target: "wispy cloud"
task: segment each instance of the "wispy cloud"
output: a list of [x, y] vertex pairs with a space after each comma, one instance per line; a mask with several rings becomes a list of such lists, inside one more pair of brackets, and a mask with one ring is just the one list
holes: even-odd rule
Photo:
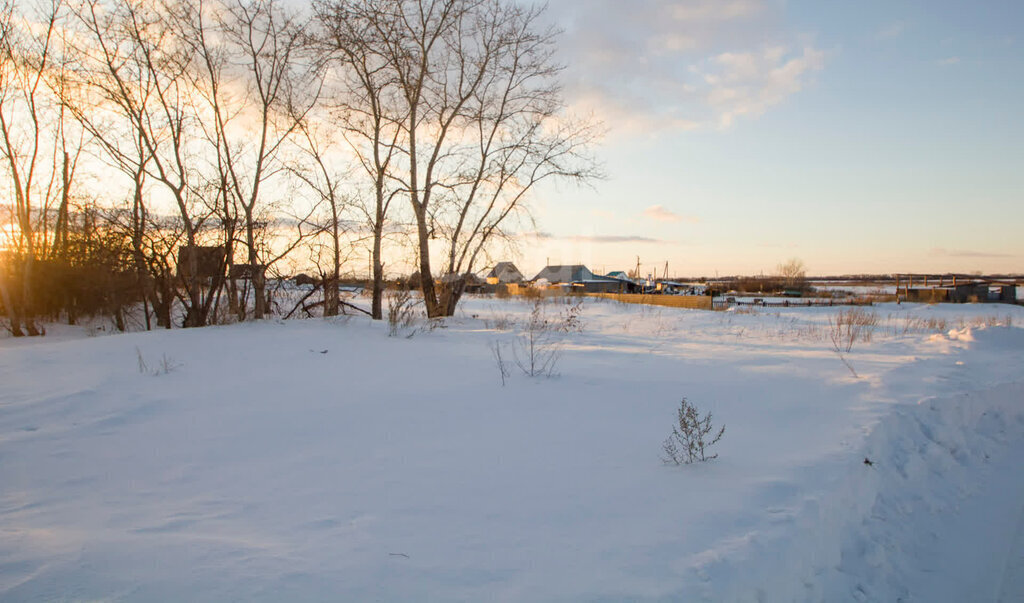
[[970, 258], [992, 259], [1009, 258], [1018, 257], [1011, 254], [989, 252], [973, 250], [966, 250], [939, 248], [932, 248], [929, 252], [930, 256], [947, 257]]
[[936, 64], [943, 67], [956, 65], [961, 63], [961, 59], [956, 56], [952, 56], [936, 61]]
[[548, 232], [537, 231], [524, 233], [520, 236], [542, 240], [555, 240], [588, 243], [608, 244], [615, 243], [628, 243], [655, 244], [666, 243], [667, 241], [660, 239], [650, 237], [635, 235], [592, 235], [588, 236], [582, 235], [556, 236]]
[[755, 117], [804, 88], [811, 75], [824, 66], [825, 53], [800, 36], [786, 30], [782, 3], [771, 0], [657, 0], [632, 4], [618, 0], [564, 0], [552, 6], [552, 18], [567, 28], [562, 50], [567, 67], [567, 90], [576, 110], [592, 113], [605, 121], [613, 133], [647, 133], [713, 127], [731, 127], [740, 116]]
[[708, 87], [707, 104], [715, 109], [720, 127], [730, 127], [739, 116], [757, 116], [803, 89], [806, 74], [824, 67], [824, 55], [822, 51], [808, 47], [793, 55], [785, 47], [777, 46], [754, 52], [736, 53], [723, 53], [712, 58], [694, 71], [701, 74]]
[[698, 218], [691, 216], [686, 216], [678, 214], [668, 209], [661, 205], [653, 205], [644, 210], [643, 215], [648, 218], [659, 222], [674, 223], [685, 221], [691, 223], [695, 223], [700, 222]]

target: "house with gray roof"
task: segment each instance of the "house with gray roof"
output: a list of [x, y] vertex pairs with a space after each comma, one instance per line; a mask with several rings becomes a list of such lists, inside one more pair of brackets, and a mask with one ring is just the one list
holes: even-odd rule
[[524, 281], [525, 277], [512, 262], [499, 262], [487, 273], [485, 277], [490, 283], [494, 284], [519, 283]]
[[596, 277], [588, 268], [582, 265], [555, 265], [546, 267], [537, 274], [532, 280], [537, 281], [545, 278], [550, 284], [570, 283], [582, 281], [592, 280]]

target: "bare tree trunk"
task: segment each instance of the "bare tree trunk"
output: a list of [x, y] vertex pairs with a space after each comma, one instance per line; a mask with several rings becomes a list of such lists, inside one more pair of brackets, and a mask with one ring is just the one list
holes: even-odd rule
[[254, 308], [253, 317], [257, 320], [264, 319], [266, 312], [266, 295], [265, 276], [259, 262], [259, 258], [257, 252], [254, 222], [250, 207], [246, 207], [245, 216], [246, 242], [248, 250], [248, 260], [250, 268], [250, 274], [254, 295]]
[[374, 231], [374, 236], [372, 254], [372, 264], [373, 268], [372, 281], [372, 288], [371, 317], [375, 320], [381, 320], [383, 316], [384, 269], [382, 261], [382, 220]]
[[22, 337], [26, 334], [22, 329], [21, 324], [22, 322], [21, 313], [11, 294], [8, 279], [5, 273], [5, 267], [0, 266], [0, 298], [6, 311], [9, 323], [9, 327], [11, 334], [15, 337]]
[[330, 228], [332, 245], [332, 261], [331, 272], [324, 281], [324, 316], [338, 316], [340, 308], [339, 285], [341, 264], [340, 235], [339, 219], [337, 203], [331, 202], [331, 224]]

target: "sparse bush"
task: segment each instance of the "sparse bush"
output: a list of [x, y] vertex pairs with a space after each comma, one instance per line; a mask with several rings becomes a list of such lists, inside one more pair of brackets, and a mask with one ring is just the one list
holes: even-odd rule
[[499, 283], [496, 287], [495, 292], [495, 297], [498, 299], [508, 299], [511, 295], [506, 284]]
[[913, 332], [945, 332], [947, 329], [947, 320], [933, 317], [927, 318], [912, 316], [903, 316], [902, 334], [904, 335]]
[[529, 377], [552, 376], [560, 351], [561, 340], [556, 323], [547, 317], [545, 309], [545, 301], [541, 296], [533, 299], [533, 307], [529, 317], [515, 343], [513, 350], [516, 365]]
[[876, 314], [859, 308], [851, 308], [847, 310], [841, 310], [834, 318], [830, 316], [828, 320], [829, 326], [829, 335], [834, 348], [849, 353], [857, 341], [870, 342], [872, 338], [874, 330], [878, 323], [878, 318]]
[[1011, 327], [1013, 323], [1011, 315], [1001, 316], [997, 314], [992, 315], [980, 316], [967, 320], [961, 319], [960, 324], [960, 328], [970, 327], [974, 328], [985, 327], [993, 327], [1002, 326]]
[[563, 307], [556, 316], [550, 316], [547, 310], [548, 304], [543, 297], [536, 297], [529, 317], [523, 327], [522, 331], [514, 342], [513, 353], [516, 365], [528, 376], [533, 377], [544, 376], [549, 377], [554, 374], [554, 369], [560, 354], [565, 334], [583, 332], [582, 314], [584, 307], [582, 299], [566, 301]]
[[389, 328], [389, 337], [394, 337], [413, 328], [416, 324], [419, 317], [416, 306], [417, 302], [408, 289], [391, 290], [387, 293], [388, 309], [387, 317]]
[[493, 341], [489, 346], [492, 352], [492, 355], [495, 361], [500, 374], [502, 387], [504, 387], [510, 374], [510, 370], [508, 364], [503, 355], [503, 345], [498, 341]]
[[673, 428], [673, 433], [663, 442], [663, 449], [665, 456], [661, 459], [667, 464], [690, 464], [697, 461], [705, 461], [717, 458], [718, 454], [708, 454], [708, 449], [717, 444], [724, 434], [725, 428], [724, 424], [716, 433], [712, 421], [712, 416], [710, 412], [702, 417], [697, 408], [684, 397], [677, 412], [677, 421]]
[[502, 331], [510, 330], [515, 327], [516, 322], [513, 316], [509, 314], [498, 314], [489, 319], [484, 319], [483, 321], [486, 328]]
[[574, 297], [566, 297], [564, 300], [564, 306], [555, 324], [556, 328], [563, 333], [581, 333], [584, 329], [584, 325], [582, 319], [582, 315], [584, 308], [584, 298]]
[[844, 355], [851, 351], [855, 343], [859, 341], [870, 342], [872, 338], [874, 330], [878, 323], [877, 315], [859, 308], [852, 308], [848, 310], [842, 310], [834, 317], [828, 317], [829, 335], [833, 350], [855, 378], [860, 377]]
[[181, 367], [183, 365], [177, 362], [165, 353], [162, 355], [156, 368], [150, 368], [144, 358], [140, 349], [136, 346], [138, 368], [139, 374], [148, 374], [154, 376], [166, 375]]

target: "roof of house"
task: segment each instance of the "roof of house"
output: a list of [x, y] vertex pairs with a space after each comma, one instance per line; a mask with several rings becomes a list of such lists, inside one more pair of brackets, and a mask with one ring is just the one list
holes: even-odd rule
[[524, 280], [524, 276], [512, 262], [499, 262], [486, 274], [485, 278], [497, 278], [503, 282], [512, 282]]
[[533, 280], [545, 279], [552, 283], [565, 283], [588, 280], [592, 280], [596, 277], [589, 269], [582, 265], [557, 265], [553, 266], [547, 266], [536, 275]]
[[482, 281], [476, 274], [470, 273], [461, 274], [453, 273], [449, 273], [441, 276], [438, 280], [444, 283], [453, 283], [461, 280], [466, 284], [478, 284]]
[[614, 271], [607, 274], [606, 277], [615, 279], [624, 280], [630, 280], [627, 273], [623, 271]]

